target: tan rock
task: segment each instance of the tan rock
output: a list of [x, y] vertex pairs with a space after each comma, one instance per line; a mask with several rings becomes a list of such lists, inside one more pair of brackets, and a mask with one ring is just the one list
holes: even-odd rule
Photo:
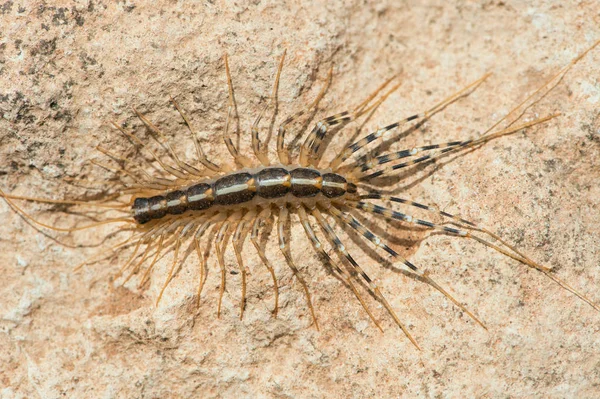
[[[109, 279], [127, 259], [96, 263], [75, 274], [72, 268], [96, 252], [111, 227], [69, 235], [38, 231], [3, 204], [0, 208], [2, 250], [0, 254], [0, 390], [2, 398], [349, 397], [600, 397], [599, 313], [540, 274], [471, 240], [384, 227], [397, 250], [443, 283], [487, 324], [487, 332], [430, 287], [380, 265], [369, 245], [346, 238], [348, 248], [376, 280], [424, 350], [418, 353], [374, 298], [364, 295], [386, 331], [381, 335], [346, 287], [327, 272], [296, 222], [292, 230], [293, 252], [311, 288], [322, 331], [313, 329], [304, 297], [278, 250], [274, 231], [266, 248], [280, 281], [280, 311], [277, 320], [270, 317], [273, 301], [272, 281], [249, 242], [244, 248], [249, 269], [248, 303], [243, 321], [238, 320], [240, 275], [229, 275], [222, 319], [216, 320], [219, 274], [213, 250], [201, 308], [196, 310], [197, 263], [192, 255], [169, 286], [158, 309], [153, 306], [170, 266], [170, 256], [159, 262], [147, 290], [136, 290], [135, 280], [119, 288]], [[134, 127], [143, 139], [148, 138], [129, 106], [135, 106], [166, 131], [179, 152], [193, 158], [194, 147], [168, 96], [175, 96], [191, 118], [208, 153], [218, 161], [229, 157], [219, 135], [225, 123], [227, 95], [222, 56], [229, 53], [243, 132], [240, 147], [250, 153], [250, 127], [271, 89], [278, 58], [286, 48], [288, 55], [282, 77], [278, 120], [308, 104], [322, 86], [329, 67], [334, 65], [334, 78], [317, 118], [355, 105], [387, 78], [400, 71], [401, 86], [356, 133], [357, 125], [350, 125], [331, 142], [327, 155], [335, 154], [355, 133], [360, 135], [424, 109], [490, 71], [494, 73], [478, 90], [433, 117], [424, 127], [390, 146], [393, 150], [472, 137], [483, 131], [600, 37], [597, 2], [508, 1], [468, 2], [334, 2], [239, 3], [107, 2], [36, 4], [9, 1], [0, 6], [0, 187], [7, 192], [53, 198], [92, 198], [107, 191], [87, 190], [65, 182], [65, 178], [95, 179], [107, 185], [113, 174], [87, 164], [99, 144], [132, 159], [139, 154], [109, 124], [113, 119]], [[562, 116], [538, 127], [490, 142], [481, 148], [413, 174], [395, 186], [403, 196], [435, 205], [488, 227], [600, 303], [599, 202], [600, 117], [599, 48], [578, 64], [553, 92], [526, 114], [528, 118], [560, 112]], [[60, 213], [65, 207], [20, 203], [51, 224], [81, 221], [82, 215]], [[233, 251], [226, 253], [228, 268], [236, 270]]]

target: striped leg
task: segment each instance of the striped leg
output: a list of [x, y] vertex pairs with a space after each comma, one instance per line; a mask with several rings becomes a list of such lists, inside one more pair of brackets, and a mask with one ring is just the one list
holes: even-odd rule
[[423, 156], [413, 160], [384, 168], [384, 169], [378, 171], [367, 175], [363, 175], [359, 177], [359, 181], [366, 181], [377, 177], [390, 175], [393, 171], [424, 162], [433, 162], [443, 156], [452, 153], [479, 145], [496, 138], [517, 132], [522, 130], [545, 122], [558, 116], [558, 114], [548, 116], [514, 127], [483, 136], [476, 139], [471, 139], [463, 141], [459, 144], [442, 149], [440, 152]]
[[277, 145], [277, 152], [280, 163], [284, 165], [287, 165], [291, 163], [289, 156], [290, 148], [284, 148], [285, 144], [285, 135], [287, 131], [287, 126], [298, 118], [316, 108], [323, 97], [327, 89], [331, 83], [333, 68], [332, 66], [328, 73], [327, 81], [317, 96], [309, 106], [295, 114], [287, 118], [278, 128]]
[[443, 149], [459, 147], [463, 147], [469, 144], [472, 140], [467, 140], [465, 141], [455, 141], [439, 144], [430, 145], [403, 150], [378, 156], [373, 159], [365, 160], [364, 162], [357, 165], [349, 172], [349, 175], [364, 175], [364, 172], [377, 167], [400, 159], [414, 156], [424, 151], [430, 151], [438, 149]]
[[[252, 167], [253, 163], [249, 158], [239, 153], [238, 149], [235, 146], [229, 134], [229, 126], [233, 115], [235, 114], [235, 120], [238, 121], [239, 119], [237, 112], [237, 107], [235, 103], [233, 88], [227, 54], [225, 54], [224, 57], [229, 96], [227, 117], [225, 127], [223, 131], [223, 138], [228, 150], [235, 161], [242, 165], [244, 167]], [[236, 126], [236, 133], [239, 138], [239, 130]]]
[[430, 117], [469, 93], [473, 89], [486, 80], [491, 75], [489, 73], [438, 103], [428, 110], [398, 121], [385, 127], [381, 128], [374, 132], [360, 139], [349, 146], [342, 152], [330, 163], [329, 167], [335, 170], [354, 153], [365, 147], [367, 145], [379, 139], [383, 139], [387, 137], [393, 129], [400, 127], [409, 122], [419, 120], [422, 122], [430, 118]]
[[314, 216], [317, 220], [331, 244], [339, 255], [343, 255], [347, 261], [351, 264], [357, 274], [359, 274], [364, 280], [372, 292], [383, 305], [399, 327], [400, 327], [406, 336], [417, 349], [421, 350], [421, 349], [415, 340], [401, 321], [376, 284], [366, 273], [349, 253], [328, 222], [324, 218], [318, 208], [314, 207], [311, 211]]
[[295, 276], [302, 286], [305, 293], [306, 298], [313, 320], [316, 329], [319, 330], [319, 324], [313, 307], [310, 293], [307, 284], [301, 276], [297, 267], [292, 259], [289, 242], [286, 240], [285, 229], [289, 215], [288, 209], [284, 206], [281, 205], [278, 218], [278, 232], [280, 249], [284, 256], [289, 266], [292, 270]]
[[247, 227], [256, 215], [256, 211], [248, 211], [239, 221], [234, 232], [232, 240], [233, 246], [242, 280], [242, 291], [240, 305], [240, 320], [242, 320], [246, 301], [246, 272], [243, 261], [242, 252], [244, 242], [248, 233]]
[[389, 84], [395, 77], [392, 77], [385, 82], [364, 101], [351, 111], [345, 111], [323, 119], [317, 123], [302, 145], [299, 160], [301, 166], [318, 166], [320, 146], [329, 128], [338, 124], [350, 122], [365, 114], [379, 106], [389, 95], [399, 87], [399, 85], [395, 86], [387, 92], [377, 101], [370, 105], [371, 100]]
[[201, 164], [209, 170], [216, 172], [222, 172], [221, 167], [208, 159], [202, 148], [199, 144], [197, 136], [193, 129], [191, 124], [189, 120], [179, 105], [172, 96], [170, 99], [184, 121], [187, 127], [189, 132], [193, 139], [198, 159]]
[[[577, 291], [567, 283], [551, 273], [551, 269], [535, 262], [502, 239], [488, 230], [463, 219], [444, 212], [437, 211], [435, 208], [394, 197], [395, 202], [403, 203], [438, 213], [442, 215], [464, 224], [459, 224], [460, 229], [453, 228], [427, 221], [377, 205], [363, 201], [353, 202], [348, 202], [347, 204], [370, 213], [378, 214], [387, 218], [431, 228], [456, 236], [471, 238], [494, 250], [533, 268], [543, 273], [563, 288], [575, 295], [598, 311], [600, 311], [600, 307], [584, 295]], [[509, 250], [505, 249], [471, 233], [472, 232], [467, 230], [479, 231], [499, 241], [502, 245], [506, 246]], [[364, 197], [370, 197], [378, 194], [369, 194]]]
[[252, 137], [252, 145], [254, 153], [263, 166], [269, 166], [270, 162], [267, 153], [269, 148], [262, 149], [259, 137], [259, 129], [258, 127], [261, 120], [269, 105], [275, 103], [275, 112], [277, 108], [276, 102], [277, 100], [277, 93], [279, 85], [280, 77], [284, 62], [287, 50], [285, 49], [280, 61], [276, 76], [272, 94], [255, 121], [251, 129]]
[[382, 327], [371, 312], [358, 290], [352, 281], [352, 277], [348, 271], [332, 259], [323, 248], [310, 223], [305, 210], [304, 205], [300, 205], [297, 209], [300, 219], [306, 234], [312, 243], [315, 249], [326, 261], [329, 264], [334, 268], [340, 277], [351, 289], [370, 318], [380, 331], [383, 332]]
[[427, 271], [423, 271], [419, 269], [413, 264], [401, 256], [387, 245], [378, 237], [348, 213], [343, 212], [334, 206], [328, 207], [328, 213], [334, 216], [341, 222], [354, 229], [378, 248], [381, 248], [393, 257], [409, 268], [410, 271], [417, 274], [421, 280], [435, 288], [481, 326], [487, 330], [487, 328], [481, 320], [479, 319], [463, 305], [451, 295], [442, 287], [429, 276]]
[[272, 312], [273, 317], [277, 318], [278, 308], [278, 300], [279, 294], [277, 281], [274, 269], [271, 264], [267, 258], [263, 248], [260, 244], [259, 239], [259, 229], [263, 223], [265, 219], [269, 217], [271, 213], [270, 208], [265, 208], [259, 213], [254, 222], [252, 227], [251, 240], [262, 262], [269, 272], [272, 278], [274, 287], [274, 302], [275, 300], [274, 308]]

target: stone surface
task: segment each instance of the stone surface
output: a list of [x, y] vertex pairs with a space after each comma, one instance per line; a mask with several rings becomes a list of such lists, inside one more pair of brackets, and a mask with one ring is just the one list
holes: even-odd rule
[[[243, 321], [238, 320], [240, 275], [229, 275], [222, 318], [217, 321], [218, 271], [214, 250], [209, 261], [210, 272], [199, 310], [196, 306], [197, 262], [192, 254], [168, 288], [158, 308], [153, 306], [170, 265], [170, 256], [158, 263], [149, 288], [139, 291], [134, 280], [122, 287], [111, 280], [127, 257], [94, 264], [75, 274], [72, 268], [97, 251], [110, 227], [68, 235], [36, 230], [2, 203], [0, 238], [0, 398], [350, 397], [497, 397], [591, 398], [600, 396], [600, 314], [542, 275], [471, 240], [396, 228], [380, 223], [378, 227], [409, 260], [429, 271], [488, 324], [486, 332], [430, 287], [384, 266], [366, 243], [346, 238], [348, 248], [376, 280], [424, 350], [417, 351], [373, 298], [364, 295], [386, 332], [378, 332], [347, 288], [323, 267], [296, 222], [291, 231], [293, 252], [312, 291], [322, 331], [313, 329], [303, 295], [278, 251], [273, 232], [266, 247], [280, 280], [281, 308], [278, 319], [269, 317], [273, 302], [271, 279], [248, 242], [244, 256], [250, 271], [247, 309]], [[316, 117], [341, 111], [358, 103], [387, 78], [399, 72], [400, 87], [358, 131], [352, 124], [331, 141], [327, 157], [339, 150], [353, 137], [424, 109], [491, 70], [494, 74], [473, 93], [433, 117], [424, 127], [390, 146], [395, 149], [472, 137], [487, 128], [600, 37], [600, 9], [597, 2], [513, 1], [460, 2], [430, 1], [360, 1], [300, 2], [293, 0], [281, 5], [269, 2], [97, 2], [37, 2], [5, 1], [0, 7], [0, 187], [9, 192], [55, 198], [94, 198], [105, 193], [113, 173], [88, 165], [98, 144], [131, 158], [140, 156], [108, 123], [114, 119], [134, 128], [139, 137], [149, 138], [129, 108], [134, 105], [167, 131], [176, 149], [190, 159], [195, 153], [183, 124], [168, 101], [175, 95], [196, 126], [202, 145], [216, 161], [228, 157], [219, 135], [225, 121], [227, 94], [222, 56], [228, 52], [244, 134], [240, 143], [243, 153], [250, 152], [249, 129], [271, 88], [278, 57], [288, 49], [280, 90], [279, 120], [309, 103], [323, 84], [329, 67], [334, 65], [334, 79]], [[555, 267], [558, 275], [600, 303], [599, 203], [600, 155], [600, 48], [572, 69], [560, 85], [524, 117], [529, 118], [561, 112], [562, 116], [543, 125], [488, 143], [483, 147], [408, 176], [392, 187], [403, 196], [441, 207], [489, 227], [545, 265]], [[86, 217], [65, 207], [23, 203], [23, 207], [52, 224], [69, 224]], [[104, 190], [91, 190], [66, 182], [70, 178], [99, 179]], [[235, 270], [233, 250], [226, 253], [227, 268]]]

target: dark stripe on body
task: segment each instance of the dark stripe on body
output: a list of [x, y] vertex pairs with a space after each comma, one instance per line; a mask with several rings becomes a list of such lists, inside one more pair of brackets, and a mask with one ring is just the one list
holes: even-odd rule
[[216, 205], [228, 206], [242, 204], [250, 201], [257, 196], [266, 199], [273, 199], [285, 197], [289, 193], [298, 198], [306, 198], [313, 197], [320, 193], [329, 198], [341, 197], [347, 193], [356, 193], [357, 189], [356, 185], [347, 182], [345, 178], [339, 174], [329, 173], [321, 174], [318, 170], [309, 168], [299, 168], [289, 171], [283, 168], [273, 167], [266, 167], [254, 174], [245, 172], [229, 174], [218, 179], [211, 184], [207, 183], [199, 183], [182, 190], [177, 190], [161, 195], [148, 198], [135, 198], [132, 208], [133, 218], [139, 224], [162, 218], [169, 214], [174, 215], [181, 214], [189, 210], [202, 211]]

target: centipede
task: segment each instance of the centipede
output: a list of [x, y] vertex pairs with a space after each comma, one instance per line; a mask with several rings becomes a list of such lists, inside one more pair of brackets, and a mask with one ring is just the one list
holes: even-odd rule
[[[194, 148], [195, 159], [183, 159], [174, 149], [165, 133], [144, 114], [131, 108], [152, 139], [143, 140], [120, 122], [110, 122], [115, 132], [144, 156], [132, 160], [99, 145], [95, 148], [103, 160], [90, 160], [94, 166], [113, 172], [117, 179], [106, 198], [88, 200], [37, 198], [17, 195], [0, 190], [0, 195], [9, 207], [32, 226], [62, 234], [70, 234], [107, 225], [118, 227], [113, 236], [127, 235], [75, 267], [75, 272], [121, 255], [125, 260], [114, 273], [115, 280], [124, 284], [136, 277], [139, 290], [149, 281], [158, 262], [172, 254], [162, 286], [155, 300], [157, 306], [184, 261], [193, 253], [197, 258], [198, 281], [194, 299], [199, 307], [208, 272], [211, 249], [215, 255], [220, 279], [216, 316], [220, 318], [229, 275], [224, 256], [232, 247], [241, 283], [239, 318], [243, 318], [247, 303], [248, 266], [244, 261], [244, 247], [248, 237], [273, 283], [272, 317], [277, 318], [279, 303], [279, 285], [273, 262], [285, 262], [301, 289], [312, 324], [319, 331], [319, 321], [305, 274], [292, 254], [289, 234], [293, 213], [316, 254], [350, 290], [376, 328], [383, 331], [382, 325], [369, 305], [369, 297], [379, 304], [417, 350], [421, 348], [384, 294], [385, 289], [369, 275], [351, 254], [353, 249], [339, 237], [339, 229], [355, 232], [365, 245], [373, 247], [416, 279], [438, 291], [476, 323], [487, 330], [486, 324], [425, 270], [404, 257], [362, 220], [367, 215], [383, 223], [417, 227], [458, 238], [472, 240], [540, 273], [599, 312], [600, 307], [587, 296], [557, 276], [553, 269], [536, 262], [517, 247], [485, 227], [439, 208], [383, 192], [378, 182], [399, 172], [408, 173], [413, 169], [426, 167], [442, 158], [476, 149], [497, 138], [525, 131], [561, 116], [552, 114], [525, 120], [528, 110], [552, 91], [578, 62], [599, 45], [597, 41], [530, 94], [503, 117], [475, 137], [387, 152], [379, 149], [402, 136], [395, 133], [413, 129], [475, 90], [490, 77], [488, 73], [424, 111], [398, 120], [357, 139], [334, 155], [327, 152], [327, 140], [349, 125], [368, 115], [382, 104], [399, 86], [394, 76], [385, 81], [361, 102], [346, 110], [320, 119], [300, 137], [296, 147], [285, 139], [299, 122], [313, 116], [332, 81], [333, 66], [328, 72], [316, 97], [302, 109], [284, 118], [276, 128], [275, 159], [269, 156], [269, 142], [261, 140], [261, 122], [275, 102], [286, 55], [284, 51], [278, 64], [271, 93], [250, 127], [252, 154], [241, 153], [239, 142], [241, 133], [228, 56], [223, 57], [228, 92], [227, 115], [221, 135], [232, 160], [219, 163], [208, 156], [191, 120], [177, 100], [171, 96], [170, 101], [185, 125], [187, 139]], [[26, 209], [28, 202], [62, 205], [59, 211], [73, 208], [102, 210], [103, 219], [88, 224], [63, 227], [46, 222]], [[262, 238], [269, 223], [276, 230], [281, 258], [268, 259]]]

